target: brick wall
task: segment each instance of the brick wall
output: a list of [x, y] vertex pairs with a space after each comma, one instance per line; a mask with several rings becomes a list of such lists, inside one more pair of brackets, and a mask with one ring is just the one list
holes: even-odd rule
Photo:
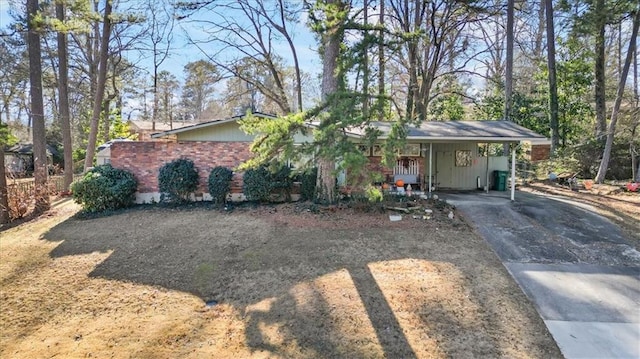
[[[124, 169], [133, 173], [138, 181], [138, 193], [149, 193], [158, 192], [158, 171], [166, 163], [179, 158], [187, 158], [193, 161], [198, 171], [200, 180], [198, 191], [204, 193], [208, 193], [208, 179], [211, 168], [218, 166], [225, 166], [233, 169], [251, 156], [249, 149], [249, 143], [243, 142], [165, 142], [149, 141], [141, 142], [136, 141], [132, 142], [116, 142], [111, 147], [111, 164], [116, 168]], [[234, 173], [232, 188], [232, 193], [242, 193], [242, 173]]]

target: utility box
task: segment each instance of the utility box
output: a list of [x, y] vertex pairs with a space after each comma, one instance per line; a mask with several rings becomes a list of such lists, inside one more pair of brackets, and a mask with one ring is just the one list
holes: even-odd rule
[[508, 171], [501, 171], [496, 170], [494, 173], [493, 190], [502, 191], [506, 191], [507, 187], [507, 183]]

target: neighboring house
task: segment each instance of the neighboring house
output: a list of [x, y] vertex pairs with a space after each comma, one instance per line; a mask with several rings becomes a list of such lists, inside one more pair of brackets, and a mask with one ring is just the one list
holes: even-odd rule
[[131, 139], [127, 139], [117, 138], [119, 139], [114, 139], [107, 142], [99, 146], [98, 146], [96, 154], [96, 165], [103, 165], [111, 163], [111, 153], [110, 149], [112, 144], [116, 142], [125, 142], [132, 141]]
[[[388, 183], [399, 179], [418, 188], [428, 191], [435, 189], [460, 189], [464, 190], [480, 188], [490, 185], [493, 171], [508, 171], [508, 156], [492, 157], [481, 156], [481, 149], [488, 143], [519, 143], [546, 139], [544, 137], [511, 122], [501, 121], [451, 121], [447, 122], [425, 122], [419, 127], [408, 127], [407, 146], [401, 151], [393, 168], [382, 168], [380, 146], [362, 148], [370, 160], [369, 170], [380, 172]], [[241, 131], [238, 122], [242, 115], [226, 119], [200, 123], [155, 134], [153, 138], [175, 136], [176, 142], [140, 142], [114, 143], [111, 147], [111, 160], [114, 167], [126, 169], [134, 173], [139, 182], [138, 202], [146, 202], [159, 199], [157, 178], [160, 167], [170, 161], [183, 157], [193, 160], [199, 172], [201, 181], [198, 190], [206, 200], [208, 172], [215, 166], [235, 167], [250, 158], [249, 146], [254, 137]], [[232, 193], [241, 199], [242, 181], [240, 174], [234, 174]], [[383, 132], [380, 141], [384, 140], [390, 129], [390, 123], [377, 122], [371, 124]], [[356, 142], [360, 140], [364, 131], [352, 130], [347, 134]], [[310, 137], [295, 135], [294, 140], [299, 143], [311, 141]], [[276, 118], [265, 114], [253, 114], [266, 118]]]
[[188, 126], [194, 124], [191, 122], [172, 122], [171, 124], [159, 122], [154, 123], [150, 121], [129, 120], [128, 123], [131, 135], [137, 135], [137, 141], [175, 141], [175, 136], [166, 136], [159, 138], [153, 138], [152, 134], [159, 133]]
[[[17, 177], [30, 176], [34, 171], [33, 148], [33, 144], [17, 144], [5, 150], [4, 158], [5, 162], [5, 168], [8, 176]], [[53, 155], [58, 153], [54, 147], [47, 145], [46, 151], [47, 155], [47, 162], [49, 166], [53, 166]]]

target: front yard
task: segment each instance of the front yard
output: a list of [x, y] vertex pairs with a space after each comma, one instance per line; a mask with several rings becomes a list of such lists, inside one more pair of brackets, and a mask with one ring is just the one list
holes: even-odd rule
[[31, 358], [43, 357], [190, 358], [288, 357], [305, 358], [347, 357], [351, 358], [502, 357], [519, 358], [562, 357], [538, 314], [486, 244], [460, 218], [409, 219], [392, 223], [385, 214], [362, 214], [343, 209], [313, 213], [295, 204], [255, 208], [243, 207], [227, 213], [205, 208], [173, 209], [144, 206], [101, 218], [79, 219], [72, 217], [78, 207], [68, 202], [46, 216], [0, 233], [0, 357]]

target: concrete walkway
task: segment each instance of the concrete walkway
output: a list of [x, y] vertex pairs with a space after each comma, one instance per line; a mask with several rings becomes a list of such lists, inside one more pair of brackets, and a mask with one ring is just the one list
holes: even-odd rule
[[441, 194], [447, 201], [456, 206], [490, 245], [525, 293], [531, 299], [566, 358], [640, 358], [640, 254], [615, 224], [597, 214], [594, 208], [560, 197], [517, 192], [515, 202], [511, 202], [503, 191], [487, 193]]

